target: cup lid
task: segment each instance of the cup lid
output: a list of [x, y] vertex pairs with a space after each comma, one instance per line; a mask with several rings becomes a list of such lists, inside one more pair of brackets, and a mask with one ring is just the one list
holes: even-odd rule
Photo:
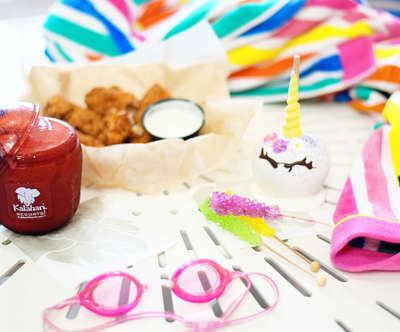
[[39, 105], [27, 103], [19, 103], [14, 105], [0, 108], [0, 173], [12, 162], [13, 158], [18, 152], [18, 151], [29, 135], [32, 129], [35, 125], [38, 119], [39, 113]]

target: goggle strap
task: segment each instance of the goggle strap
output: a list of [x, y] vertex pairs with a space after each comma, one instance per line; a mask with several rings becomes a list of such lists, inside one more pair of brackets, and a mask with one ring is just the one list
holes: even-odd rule
[[234, 279], [241, 278], [245, 278], [247, 282], [247, 286], [246, 290], [233, 301], [228, 307], [225, 311], [221, 318], [225, 320], [227, 320], [233, 312], [237, 311], [236, 310], [242, 302], [247, 295], [251, 287], [251, 282], [246, 273], [238, 272], [240, 273], [232, 273], [232, 278]]

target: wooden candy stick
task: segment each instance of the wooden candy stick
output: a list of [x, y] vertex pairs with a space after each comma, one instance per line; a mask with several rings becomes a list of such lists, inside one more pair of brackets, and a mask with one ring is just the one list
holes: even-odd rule
[[296, 220], [304, 221], [308, 222], [317, 223], [322, 225], [331, 226], [331, 224], [327, 222], [319, 221], [312, 219], [300, 217], [287, 215], [286, 214], [282, 214], [279, 216], [283, 217]]
[[290, 246], [284, 241], [274, 234], [273, 237], [275, 239], [283, 245], [290, 250], [299, 257], [305, 261], [310, 265], [310, 270], [313, 272], [318, 272], [320, 268], [320, 266], [319, 262], [310, 260], [299, 252]]
[[271, 247], [266, 243], [263, 241], [261, 241], [262, 246], [264, 246], [264, 247], [290, 264], [294, 266], [310, 276], [314, 279], [315, 279], [318, 285], [322, 287], [325, 286], [326, 282], [327, 281], [325, 277], [318, 276], [313, 274], [294, 262], [289, 259], [281, 254], [277, 251]]
[[248, 224], [253, 230], [262, 236], [264, 236], [275, 239], [298, 256], [303, 259], [306, 263], [310, 265], [311, 272], [317, 272], [320, 268], [320, 263], [313, 261], [313, 262], [308, 259], [303, 255], [294, 249], [276, 235], [275, 234], [275, 230], [266, 223], [265, 223], [263, 219], [259, 218], [254, 218], [243, 216], [237, 217], [242, 220]]
[[298, 79], [299, 79], [299, 73], [300, 61], [300, 57], [299, 55], [295, 55], [294, 57], [293, 64], [293, 69]]

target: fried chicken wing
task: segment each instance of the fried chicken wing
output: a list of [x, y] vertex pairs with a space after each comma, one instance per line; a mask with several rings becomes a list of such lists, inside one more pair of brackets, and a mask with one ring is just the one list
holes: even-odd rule
[[170, 94], [163, 88], [158, 84], [154, 84], [146, 93], [139, 103], [139, 107], [137, 111], [135, 112], [134, 117], [135, 123], [141, 123], [141, 118], [146, 108], [151, 104], [159, 101], [165, 99], [171, 98]]
[[118, 144], [123, 143], [128, 137], [131, 131], [132, 126], [130, 121], [129, 121], [127, 112], [123, 110], [118, 110], [114, 108], [107, 113], [105, 117], [105, 125], [106, 143], [107, 145]]
[[82, 132], [78, 130], [76, 130], [78, 137], [81, 143], [88, 146], [99, 147], [101, 147], [105, 145], [98, 139], [92, 136], [85, 134]]
[[101, 87], [92, 89], [85, 97], [85, 101], [88, 108], [98, 113], [103, 114], [107, 113], [110, 109], [124, 110], [128, 108], [128, 107], [136, 109], [139, 105], [139, 101], [133, 94], [125, 92], [115, 85], [109, 88], [105, 88]]
[[99, 87], [93, 89], [85, 95], [85, 99], [88, 109], [84, 109], [68, 101], [60, 96], [53, 96], [48, 102], [44, 109], [44, 114], [53, 117], [66, 121], [76, 130], [82, 144], [90, 146], [101, 146], [117, 144], [126, 142], [133, 143], [147, 143], [152, 141], [150, 134], [145, 130], [141, 121], [142, 114], [149, 105], [158, 101], [170, 98], [170, 94], [158, 84], [154, 84], [145, 94], [143, 98], [139, 101], [133, 94], [125, 92], [115, 85], [110, 88]]
[[66, 115], [65, 120], [75, 129], [79, 130], [88, 135], [95, 137], [97, 137], [104, 128], [104, 122], [101, 116], [95, 112], [89, 109], [83, 109], [77, 106], [75, 106], [71, 112]]
[[51, 117], [52, 117], [63, 120], [69, 113], [73, 111], [75, 105], [71, 103], [64, 98], [60, 96], [57, 95], [50, 98], [48, 102], [45, 106], [43, 111], [44, 115]]
[[152, 141], [152, 139], [149, 133], [146, 131], [145, 130], [141, 124], [136, 124], [132, 126], [131, 132], [129, 136], [129, 143], [148, 143]]

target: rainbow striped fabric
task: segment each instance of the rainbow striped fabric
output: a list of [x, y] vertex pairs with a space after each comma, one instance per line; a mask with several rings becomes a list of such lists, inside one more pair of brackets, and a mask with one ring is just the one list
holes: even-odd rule
[[59, 0], [52, 8], [44, 24], [44, 33], [48, 43], [46, 54], [50, 60], [55, 62], [60, 61], [70, 62], [77, 61], [97, 60], [105, 56], [114, 56], [134, 51], [141, 38], [136, 35], [133, 29], [133, 24], [134, 20], [132, 14], [134, 8], [130, 0]]
[[[266, 101], [285, 101], [293, 54], [299, 54], [302, 59], [299, 85], [301, 98], [309, 98], [353, 88], [347, 95], [352, 106], [362, 110], [381, 109], [389, 94], [398, 88], [400, 43], [400, 19], [390, 13], [375, 9], [361, 1], [349, 0], [129, 0], [59, 0], [53, 7], [44, 25], [48, 45], [47, 54], [52, 61], [80, 61], [118, 55], [133, 51], [144, 41], [139, 32], [145, 34], [148, 40], [161, 38], [166, 40], [190, 28], [202, 20], [208, 20], [226, 51], [230, 66], [229, 86], [233, 95], [260, 98]], [[370, 89], [371, 93], [365, 94], [366, 89]]]
[[[384, 125], [372, 135], [364, 147], [361, 155], [355, 162], [340, 198], [333, 217], [335, 226], [332, 238], [331, 257], [332, 261], [337, 267], [350, 271], [383, 270], [400, 270], [400, 188], [396, 171], [392, 163], [394, 157], [390, 139], [390, 133], [393, 127]], [[400, 107], [397, 113], [400, 117]]]
[[361, 111], [372, 111], [381, 112], [386, 104], [386, 102], [391, 94], [400, 88], [400, 38], [378, 43], [374, 45], [374, 54], [376, 62], [376, 69], [373, 74], [369, 76], [350, 90], [351, 101], [348, 103], [353, 107]]
[[221, 8], [227, 2], [215, 1], [199, 1], [183, 19], [171, 17], [166, 24], [177, 23], [174, 27], [167, 32], [166, 39], [188, 28], [200, 20], [205, 18], [211, 21], [215, 32], [225, 47], [231, 67], [229, 86], [234, 96], [259, 97], [266, 101], [285, 101], [291, 65], [291, 59], [294, 54], [300, 54], [304, 60], [301, 67], [299, 87], [301, 98], [314, 97], [345, 89], [358, 83], [375, 72], [377, 66], [374, 50], [374, 43], [392, 38], [400, 35], [400, 21], [389, 14], [380, 12], [351, 0], [275, 0], [259, 1], [236, 2], [236, 8], [231, 7], [216, 19], [212, 20], [216, 12], [224, 12]]
[[368, 0], [368, 4], [371, 6], [387, 11], [395, 15], [400, 17], [400, 0]]

